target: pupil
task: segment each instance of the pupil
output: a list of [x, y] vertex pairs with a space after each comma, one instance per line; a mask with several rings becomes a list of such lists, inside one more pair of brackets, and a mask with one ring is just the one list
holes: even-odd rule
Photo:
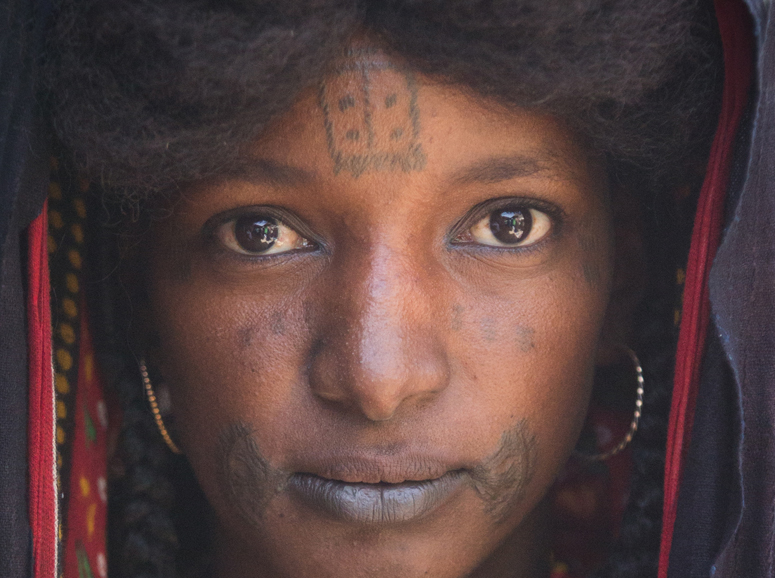
[[239, 218], [235, 224], [235, 236], [238, 243], [245, 251], [258, 253], [270, 249], [275, 243], [278, 237], [278, 223], [274, 218], [253, 215]]
[[528, 236], [532, 227], [532, 217], [529, 209], [507, 209], [493, 212], [490, 219], [490, 227], [491, 231], [496, 238], [503, 243], [514, 244], [521, 242]]

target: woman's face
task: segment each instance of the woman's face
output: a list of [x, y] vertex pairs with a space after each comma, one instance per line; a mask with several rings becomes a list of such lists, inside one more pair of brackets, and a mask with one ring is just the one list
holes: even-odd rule
[[191, 188], [151, 233], [150, 310], [159, 341], [149, 355], [169, 386], [180, 444], [217, 515], [217, 565], [221, 575], [268, 577], [448, 577], [498, 575], [502, 568], [529, 575], [545, 564], [541, 501], [573, 448], [585, 416], [597, 348], [610, 291], [613, 259], [608, 194], [602, 165], [562, 123], [536, 113], [501, 109], [457, 90], [410, 74], [377, 52], [362, 50], [340, 65], [318, 90], [310, 90], [255, 143], [250, 160], [234, 176]]

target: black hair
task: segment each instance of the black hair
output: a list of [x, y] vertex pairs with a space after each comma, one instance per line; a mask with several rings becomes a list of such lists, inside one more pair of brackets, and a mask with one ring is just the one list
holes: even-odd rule
[[540, 109], [561, 116], [611, 158], [611, 165], [622, 175], [637, 167], [637, 179], [664, 184], [680, 173], [706, 140], [716, 110], [719, 50], [710, 16], [695, 4], [703, 0], [576, 0], [572, 2], [485, 0], [302, 0], [279, 2], [260, 0], [63, 0], [51, 38], [47, 73], [56, 131], [84, 171], [112, 193], [139, 198], [228, 170], [273, 117], [288, 108], [301, 89], [316, 84], [352, 34], [365, 30], [408, 61], [412, 67], [440, 81], [455, 83], [504, 104]]
[[[678, 257], [669, 231], [676, 220], [671, 194], [678, 184], [694, 184], [706, 155], [719, 104], [721, 52], [710, 3], [699, 0], [570, 0], [295, 0], [60, 0], [44, 75], [55, 130], [80, 169], [103, 188], [106, 203], [132, 204], [229, 170], [271, 120], [287, 109], [302, 89], [317, 84], [354, 35], [365, 33], [419, 72], [505, 105], [543, 111], [561, 117], [607, 158], [611, 180], [638, 194], [645, 212], [651, 285], [643, 307], [638, 344], [648, 383], [641, 428], [633, 443], [634, 477], [620, 540], [601, 576], [627, 578], [655, 575], [661, 523], [662, 479], [673, 351], [674, 270]], [[115, 577], [173, 576], [178, 542], [173, 522], [174, 463], [154, 429], [125, 340], [128, 315], [115, 283], [104, 282], [93, 300], [104, 356], [119, 390], [125, 414], [121, 448], [124, 472], [111, 489], [111, 572]], [[103, 230], [94, 241], [93, 265], [101, 279], [116, 266], [116, 254]]]

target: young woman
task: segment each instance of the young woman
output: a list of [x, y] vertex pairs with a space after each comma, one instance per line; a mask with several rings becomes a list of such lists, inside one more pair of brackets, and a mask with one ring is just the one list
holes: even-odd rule
[[[632, 452], [633, 478], [620, 539], [602, 573], [614, 576], [651, 576], [656, 570], [675, 301], [674, 278], [682, 240], [677, 209], [697, 192], [720, 104], [721, 52], [713, 11], [703, 3], [677, 0], [562, 3], [532, 2], [148, 2], [63, 2], [56, 17], [48, 75], [57, 134], [81, 171], [98, 183], [103, 195], [92, 206], [93, 327], [111, 385], [120, 391], [124, 422], [112, 495], [111, 567], [117, 576], [172, 576], [176, 571], [226, 577], [548, 577], [558, 529], [551, 492], [572, 455], [615, 448], [620, 440], [577, 444], [591, 405], [625, 408], [622, 433], [643, 414]], [[636, 355], [642, 360], [647, 391], [640, 409]], [[600, 380], [599, 367], [625, 368]]]

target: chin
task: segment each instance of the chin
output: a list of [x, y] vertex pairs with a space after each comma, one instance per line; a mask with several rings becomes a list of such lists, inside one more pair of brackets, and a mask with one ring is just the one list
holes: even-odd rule
[[[463, 473], [456, 473], [449, 479], [438, 482], [442, 487], [429, 490], [443, 495], [427, 506], [409, 507], [395, 494], [406, 493], [410, 502], [413, 493], [422, 492], [422, 483], [370, 484], [336, 482], [340, 486], [332, 489], [330, 480], [300, 480], [302, 489], [293, 486], [298, 482], [292, 481], [275, 497], [259, 519], [245, 519], [250, 506], [242, 507], [241, 522], [235, 525], [233, 510], [225, 511], [221, 521], [229, 524], [219, 545], [219, 559], [224, 563], [223, 574], [260, 578], [374, 578], [460, 578], [471, 575], [521, 523], [531, 506], [528, 502], [517, 505], [508, 520], [496, 521], [482, 506], [481, 501]], [[322, 491], [350, 495], [344, 498], [334, 497], [330, 503], [321, 503], [318, 493]], [[364, 493], [362, 504], [354, 507], [349, 499]], [[397, 501], [396, 508], [389, 512], [392, 499]], [[312, 489], [302, 487], [304, 483], [314, 485]], [[367, 506], [374, 511], [367, 514]]]

